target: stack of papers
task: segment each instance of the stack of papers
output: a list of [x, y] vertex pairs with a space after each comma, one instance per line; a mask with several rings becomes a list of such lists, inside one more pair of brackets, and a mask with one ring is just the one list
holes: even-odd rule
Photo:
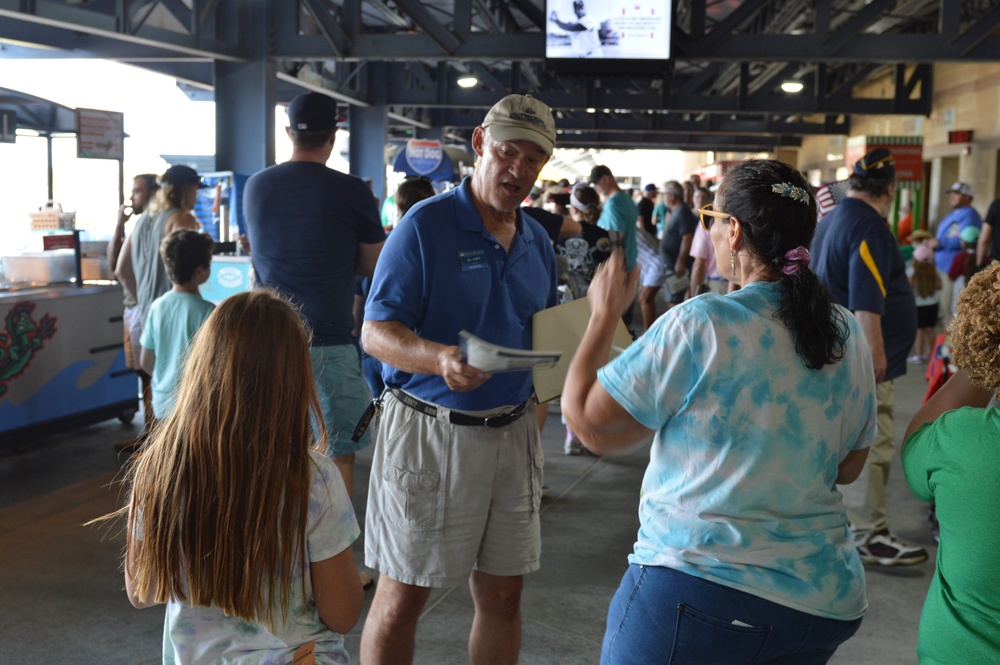
[[460, 346], [466, 359], [467, 364], [482, 371], [493, 373], [553, 368], [558, 362], [562, 354], [560, 351], [549, 352], [517, 349], [499, 346], [484, 340], [463, 329], [459, 334], [460, 340]]

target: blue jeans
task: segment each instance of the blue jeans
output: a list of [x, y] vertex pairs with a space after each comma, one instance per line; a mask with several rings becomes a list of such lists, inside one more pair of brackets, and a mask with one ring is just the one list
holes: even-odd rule
[[667, 568], [632, 564], [610, 604], [601, 657], [601, 665], [688, 665], [818, 665], [827, 663], [837, 648], [858, 630], [862, 619], [843, 621], [820, 617], [789, 608], [753, 595]]

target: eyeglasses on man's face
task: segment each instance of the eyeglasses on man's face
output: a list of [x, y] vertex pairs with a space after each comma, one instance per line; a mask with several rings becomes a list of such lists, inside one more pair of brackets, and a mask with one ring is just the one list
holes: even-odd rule
[[728, 219], [732, 216], [730, 214], [722, 211], [713, 210], [713, 204], [709, 203], [699, 208], [699, 216], [702, 227], [707, 231], [709, 231], [713, 223], [715, 218], [724, 219]]

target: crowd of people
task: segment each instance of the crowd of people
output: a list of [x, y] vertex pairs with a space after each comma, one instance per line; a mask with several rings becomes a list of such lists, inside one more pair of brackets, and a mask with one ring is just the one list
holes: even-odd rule
[[[579, 192], [593, 202], [587, 204], [595, 216], [593, 225], [608, 232], [610, 243], [625, 247], [627, 265], [641, 265], [640, 285], [636, 302], [641, 318], [641, 327], [635, 326], [636, 335], [649, 329], [657, 318], [673, 306], [705, 292], [726, 293], [739, 287], [717, 271], [713, 247], [704, 229], [698, 230], [697, 211], [713, 201], [712, 181], [702, 186], [700, 177], [696, 173], [686, 182], [668, 181], [661, 187], [649, 182], [642, 188], [623, 189], [609, 167], [598, 165], [593, 168], [587, 181], [578, 183], [544, 181], [533, 189], [525, 203], [527, 214], [540, 221], [548, 214], [566, 216], [578, 221], [577, 216], [587, 210], [569, 204]], [[594, 252], [596, 238], [590, 229], [570, 229], [570, 238], [560, 237], [556, 248], [560, 263], [560, 284], [567, 286], [567, 292], [577, 297], [583, 296], [594, 272], [590, 263], [580, 267], [577, 252], [584, 248], [583, 240], [586, 235], [588, 256]], [[631, 325], [633, 313], [631, 308], [624, 313], [626, 324]]]
[[[824, 663], [859, 629], [867, 607], [864, 565], [912, 565], [928, 560], [928, 551], [897, 539], [889, 527], [885, 488], [896, 446], [893, 384], [912, 362], [927, 362], [944, 313], [955, 303], [951, 343], [956, 373], [918, 412], [903, 436], [903, 468], [915, 495], [937, 505], [941, 545], [920, 628], [918, 655], [926, 663], [986, 663], [1000, 659], [999, 539], [993, 526], [1000, 513], [997, 392], [1000, 360], [996, 315], [1000, 276], [987, 235], [964, 182], [949, 189], [953, 212], [931, 233], [910, 229], [914, 258], [908, 263], [886, 219], [897, 198], [892, 153], [875, 149], [852, 166], [846, 197], [821, 219], [812, 186], [793, 166], [766, 158], [738, 162], [716, 183], [669, 181], [629, 193], [606, 165], [595, 165], [586, 182], [538, 182], [558, 139], [550, 107], [528, 95], [509, 95], [493, 106], [471, 136], [477, 168], [457, 186], [439, 193], [425, 179], [409, 178], [393, 193], [399, 215], [386, 236], [377, 203], [364, 181], [327, 168], [339, 119], [333, 99], [307, 92], [288, 108], [292, 159], [251, 176], [245, 190], [246, 241], [258, 285], [213, 307], [198, 294], [210, 271], [212, 244], [190, 213], [201, 178], [189, 167], [173, 166], [159, 179], [137, 176], [133, 190], [134, 229], [126, 236], [124, 208], [109, 250], [126, 293], [127, 351], [151, 388], [147, 430], [127, 470], [128, 500], [113, 516], [126, 520], [126, 593], [137, 608], [166, 603], [165, 662], [350, 662], [341, 635], [357, 625], [371, 576], [357, 569], [351, 547], [361, 533], [353, 506], [367, 500], [363, 557], [378, 579], [361, 636], [360, 663], [413, 663], [418, 622], [433, 589], [468, 583], [475, 608], [467, 654], [473, 664], [518, 662], [524, 576], [540, 568], [544, 406], [534, 398], [531, 372], [489, 372], [469, 364], [458, 335], [464, 330], [503, 347], [531, 349], [533, 315], [567, 300], [589, 298], [591, 317], [568, 370], [561, 400], [568, 454], [607, 455], [652, 440], [638, 508], [640, 525], [619, 589], [610, 602], [601, 663]], [[643, 322], [635, 342], [609, 363], [613, 334], [638, 309]], [[369, 487], [362, 493], [353, 484], [354, 455], [374, 444]]]

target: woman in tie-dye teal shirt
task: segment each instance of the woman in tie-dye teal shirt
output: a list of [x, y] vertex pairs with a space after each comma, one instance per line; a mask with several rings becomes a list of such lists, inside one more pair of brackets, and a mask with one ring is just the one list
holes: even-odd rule
[[824, 663], [857, 629], [866, 607], [864, 573], [850, 537], [844, 506], [835, 483], [851, 483], [860, 471], [877, 430], [872, 354], [852, 313], [834, 304], [807, 265], [817, 212], [807, 184], [794, 168], [776, 161], [754, 160], [736, 165], [724, 179], [714, 207], [701, 212], [724, 274], [744, 287], [731, 295], [705, 294], [670, 310], [638, 341], [604, 368], [596, 358], [607, 358], [617, 316], [631, 299], [637, 275], [626, 274], [621, 257], [615, 255], [591, 286], [592, 319], [570, 369], [561, 403], [569, 425], [594, 452], [609, 453], [656, 433], [639, 503], [640, 528], [626, 575], [610, 609], [601, 663]]

